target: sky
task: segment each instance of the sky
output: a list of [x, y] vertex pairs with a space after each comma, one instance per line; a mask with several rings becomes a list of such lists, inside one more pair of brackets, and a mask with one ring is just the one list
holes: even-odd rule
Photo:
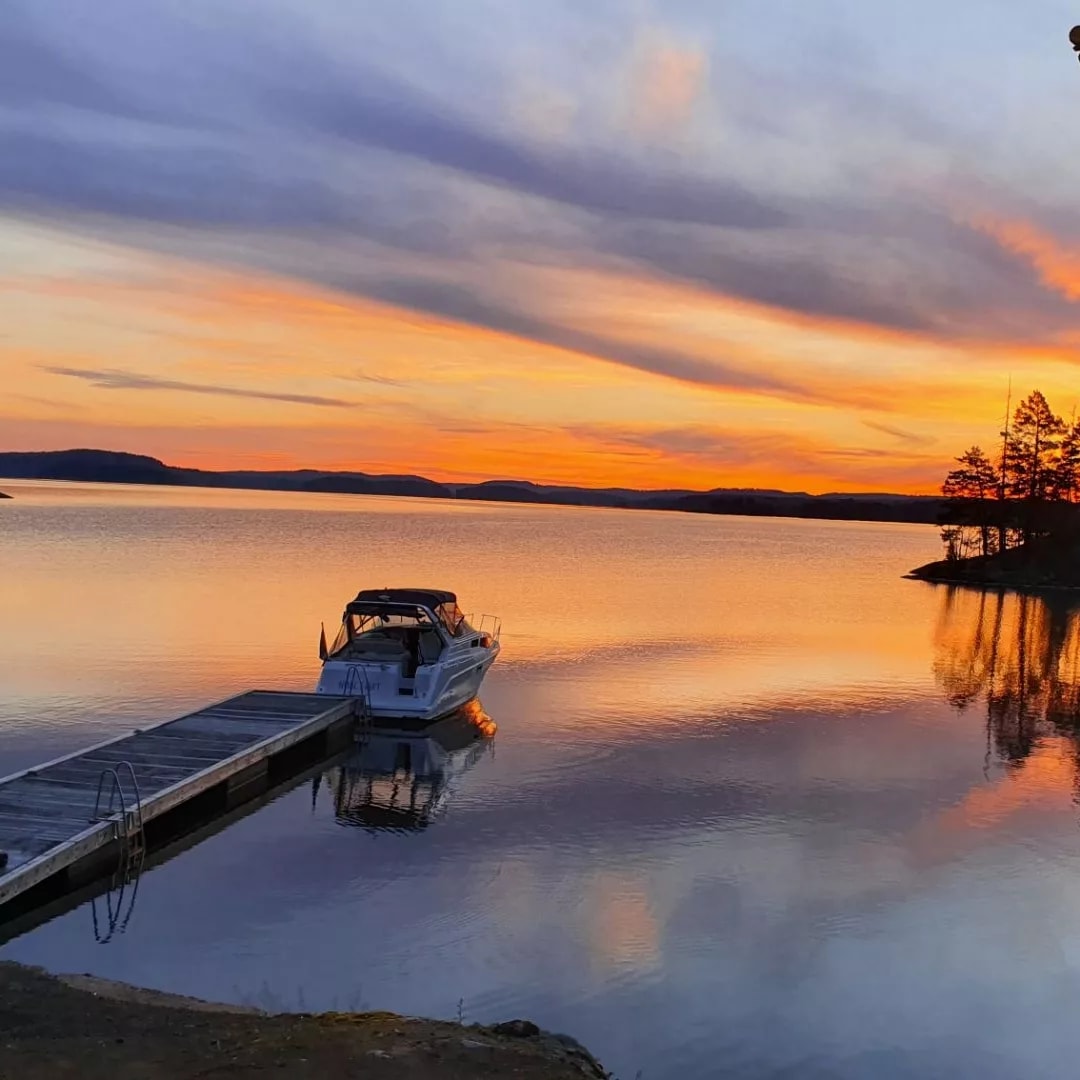
[[863, 0], [544, 0], [95, 0], [7, 0], [0, 26], [0, 449], [95, 447], [152, 454], [172, 464], [209, 468], [342, 468], [466, 481], [493, 477], [632, 487], [773, 487], [810, 491], [935, 491], [954, 456], [974, 442], [993, 443], [1009, 392], [1039, 388], [1067, 416], [1080, 396], [1080, 160], [1072, 136], [1080, 109], [1080, 69], [1066, 39], [1080, 8], [1063, 0], [867, 3]]

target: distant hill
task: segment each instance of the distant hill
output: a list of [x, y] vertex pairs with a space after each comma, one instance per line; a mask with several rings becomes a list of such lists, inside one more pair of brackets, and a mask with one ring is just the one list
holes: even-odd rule
[[149, 456], [98, 450], [76, 449], [50, 452], [0, 453], [0, 473], [9, 478], [56, 479], [105, 482], [159, 484], [172, 484], [183, 483], [175, 475], [183, 470], [176, 470]]
[[877, 495], [855, 495], [833, 494], [813, 496], [808, 494], [727, 492], [719, 490], [703, 494], [694, 494], [670, 500], [651, 501], [646, 504], [652, 508], [704, 513], [750, 516], [775, 516], [843, 520], [868, 520], [919, 523], [937, 523], [943, 500], [933, 496]]
[[211, 471], [173, 467], [149, 456], [91, 449], [76, 449], [50, 452], [0, 453], [0, 475], [10, 478], [43, 479], [225, 488], [332, 492], [358, 494], [381, 494], [452, 498], [454, 493], [445, 486], [418, 476], [373, 476], [358, 472], [330, 472], [306, 469], [289, 471]]
[[151, 456], [92, 449], [76, 449], [44, 452], [0, 452], [0, 477], [202, 487], [366, 494], [567, 505], [617, 507], [712, 514], [937, 523], [942, 503], [937, 497], [872, 493], [811, 495], [767, 489], [717, 489], [703, 493], [679, 489], [651, 491], [619, 488], [596, 489], [542, 484], [518, 480], [494, 480], [471, 484], [443, 484], [420, 476], [374, 475], [365, 473], [306, 469], [287, 471], [211, 471], [170, 466]]
[[359, 494], [376, 494], [438, 498], [453, 498], [453, 492], [445, 486], [422, 477], [402, 476], [371, 476], [364, 474], [320, 475], [304, 483], [300, 489], [315, 492], [329, 492]]

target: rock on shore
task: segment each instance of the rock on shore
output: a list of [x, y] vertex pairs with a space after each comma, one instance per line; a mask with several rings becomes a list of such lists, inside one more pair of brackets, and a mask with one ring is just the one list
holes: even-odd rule
[[1080, 588], [1080, 545], [1074, 542], [1044, 541], [1012, 549], [1000, 554], [932, 562], [911, 571], [908, 577], [933, 582], [1004, 588], [1031, 589]]

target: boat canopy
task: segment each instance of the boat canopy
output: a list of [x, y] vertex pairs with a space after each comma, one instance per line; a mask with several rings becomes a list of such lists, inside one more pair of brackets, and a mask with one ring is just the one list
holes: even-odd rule
[[420, 589], [386, 589], [382, 590], [362, 590], [346, 607], [343, 619], [343, 630], [352, 629], [352, 637], [372, 627], [375, 617], [393, 617], [395, 621], [426, 623], [430, 622], [427, 612], [431, 612], [452, 637], [468, 632], [469, 628], [464, 616], [457, 604], [455, 594], [444, 590]]
[[456, 605], [457, 599], [455, 593], [444, 590], [428, 589], [389, 588], [380, 590], [376, 589], [362, 590], [356, 595], [355, 602], [386, 603], [421, 606], [433, 609], [445, 604]]

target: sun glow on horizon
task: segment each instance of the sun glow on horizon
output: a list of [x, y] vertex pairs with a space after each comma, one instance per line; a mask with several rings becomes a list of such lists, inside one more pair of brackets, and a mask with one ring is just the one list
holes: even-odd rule
[[[970, 346], [889, 332], [873, 347], [869, 330], [822, 319], [817, 326], [765, 307], [615, 270], [526, 268], [518, 278], [540, 293], [566, 336], [548, 342], [290, 280], [88, 242], [49, 230], [37, 235], [54, 256], [48, 271], [0, 280], [0, 310], [9, 329], [4, 361], [16, 389], [0, 402], [5, 449], [55, 449], [83, 445], [145, 453], [183, 467], [288, 469], [301, 467], [420, 474], [445, 483], [507, 477], [546, 483], [647, 488], [761, 487], [821, 491], [932, 492], [955, 449], [992, 432], [1000, 396], [971, 370]], [[669, 373], [647, 370], [639, 354], [673, 356]], [[21, 228], [8, 223], [0, 238], [13, 245]]]

